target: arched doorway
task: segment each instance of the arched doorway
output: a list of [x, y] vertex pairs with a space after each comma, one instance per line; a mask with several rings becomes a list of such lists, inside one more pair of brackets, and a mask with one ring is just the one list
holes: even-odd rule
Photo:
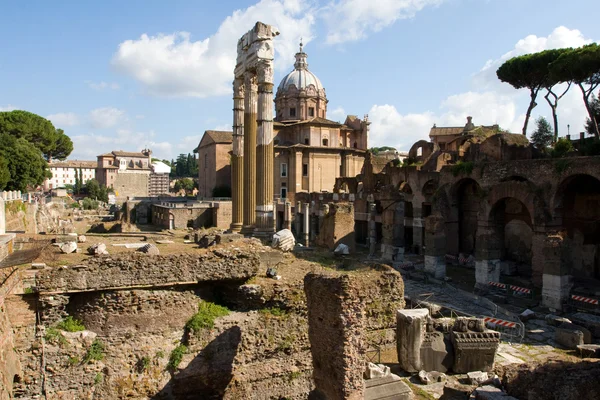
[[[510, 275], [518, 275], [527, 278], [531, 278], [532, 273], [531, 262], [532, 258], [533, 224], [532, 218], [526, 205], [516, 198], [506, 197], [496, 202], [492, 208], [490, 213], [489, 220], [495, 234], [488, 242], [490, 255], [502, 261], [502, 273]], [[492, 255], [495, 251], [496, 255]]]
[[555, 199], [555, 215], [562, 219], [562, 228], [567, 234], [567, 239], [569, 254], [564, 259], [572, 276], [581, 283], [590, 283], [588, 279], [600, 280], [600, 180], [589, 175], [579, 174], [567, 178], [559, 186]]

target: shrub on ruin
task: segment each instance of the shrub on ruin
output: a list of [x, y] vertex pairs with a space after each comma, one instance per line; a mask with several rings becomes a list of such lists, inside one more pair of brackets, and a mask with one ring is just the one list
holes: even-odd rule
[[171, 352], [167, 366], [167, 370], [174, 371], [178, 367], [182, 360], [183, 356], [187, 351], [187, 346], [180, 344]]
[[146, 356], [144, 356], [137, 361], [136, 366], [138, 373], [142, 373], [149, 368], [151, 360], [150, 361], [150, 357]]
[[455, 176], [462, 174], [470, 175], [472, 173], [474, 166], [473, 162], [468, 162], [458, 161], [456, 164], [451, 167], [452, 174]]
[[288, 315], [286, 310], [282, 309], [278, 307], [271, 307], [269, 308], [264, 308], [259, 311], [262, 314], [266, 316], [282, 317], [286, 317]]
[[553, 158], [560, 158], [564, 157], [570, 152], [574, 151], [573, 145], [572, 145], [571, 141], [565, 138], [561, 138], [556, 142], [552, 151], [551, 154]]
[[84, 210], [93, 210], [98, 209], [99, 205], [99, 202], [96, 200], [92, 200], [91, 198], [87, 197], [85, 198], [84, 198], [82, 202], [82, 206]]
[[84, 356], [83, 363], [86, 364], [93, 360], [96, 361], [100, 361], [104, 358], [104, 354], [105, 348], [103, 343], [96, 338]]
[[204, 329], [212, 329], [214, 326], [214, 322], [216, 318], [225, 316], [229, 314], [229, 310], [225, 307], [209, 302], [201, 302], [197, 313], [186, 323], [185, 327], [191, 331], [197, 333]]
[[79, 320], [75, 319], [71, 316], [68, 316], [60, 322], [55, 326], [59, 329], [69, 332], [77, 332], [82, 331], [86, 329], [85, 327]]
[[51, 327], [46, 330], [46, 332], [44, 338], [47, 342], [55, 344], [63, 345], [67, 344], [67, 340], [66, 339], [58, 329]]

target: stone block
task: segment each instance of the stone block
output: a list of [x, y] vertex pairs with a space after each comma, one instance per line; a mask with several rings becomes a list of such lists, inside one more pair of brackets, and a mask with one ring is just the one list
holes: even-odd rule
[[573, 350], [577, 349], [577, 346], [584, 344], [584, 336], [583, 332], [579, 330], [573, 329], [570, 327], [561, 328], [563, 327], [558, 327], [555, 332], [554, 341], [568, 349]]
[[446, 374], [441, 372], [436, 371], [432, 371], [428, 372], [424, 370], [421, 370], [418, 375], [421, 382], [422, 383], [428, 385], [447, 381], [448, 378]]
[[557, 275], [543, 274], [542, 301], [542, 305], [546, 307], [558, 310], [562, 309], [564, 301], [568, 298], [569, 292], [571, 288], [571, 277], [568, 275]]
[[408, 310], [398, 310], [397, 315], [397, 339], [398, 359], [401, 368], [408, 372], [416, 372], [421, 370], [421, 347], [424, 337], [426, 327], [429, 317], [429, 310], [425, 309], [410, 309]]
[[577, 349], [582, 358], [600, 358], [600, 345], [589, 344], [585, 344], [583, 345], [579, 345], [578, 344]]
[[103, 243], [97, 243], [87, 248], [89, 249], [87, 249], [89, 255], [101, 255], [108, 254], [107, 250], [106, 249], [106, 245]]
[[481, 385], [486, 382], [491, 378], [488, 372], [478, 371], [474, 371], [472, 372], [468, 372], [467, 374], [469, 381], [471, 385]]
[[280, 250], [285, 252], [292, 251], [295, 246], [295, 239], [293, 233], [288, 229], [284, 229], [279, 231], [273, 235], [272, 240], [272, 247]]
[[454, 362], [453, 352], [451, 343], [445, 340], [444, 334], [441, 332], [429, 332], [425, 334], [420, 350], [421, 368], [425, 371], [435, 371], [446, 372], [451, 369]]
[[458, 332], [467, 332], [471, 331], [478, 332], [482, 332], [486, 331], [484, 319], [480, 318], [458, 317], [455, 321], [452, 330]]
[[444, 256], [436, 256], [424, 255], [424, 266], [425, 272], [436, 279], [443, 279], [446, 275], [446, 264]]
[[66, 254], [68, 254], [73, 253], [77, 251], [77, 243], [75, 242], [68, 242], [61, 244], [59, 247], [62, 252]]
[[154, 245], [150, 243], [147, 244], [139, 248], [137, 251], [140, 252], [150, 255], [159, 255], [160, 253], [160, 251], [157, 246]]
[[392, 374], [392, 375], [383, 378], [373, 379], [365, 381], [365, 385], [364, 400], [388, 399], [389, 400], [411, 400], [415, 398], [409, 386], [397, 376]]
[[477, 389], [474, 393], [474, 399], [477, 400], [520, 400], [516, 398], [511, 396], [494, 386], [489, 385], [483, 386]]
[[559, 326], [560, 329], [565, 329], [578, 330], [582, 332], [584, 336], [584, 344], [591, 344], [592, 340], [592, 335], [590, 331], [584, 327], [571, 323], [564, 323]]
[[584, 313], [576, 313], [570, 316], [574, 324], [587, 328], [591, 332], [592, 336], [597, 337], [595, 338], [600, 338], [600, 316]]
[[566, 318], [562, 317], [552, 314], [547, 314], [545, 318], [545, 320], [547, 324], [552, 326], [556, 326], [556, 327], [564, 323], [571, 323], [571, 320], [570, 320]]
[[389, 367], [382, 364], [375, 364], [369, 362], [365, 371], [364, 376], [365, 379], [374, 379], [386, 377], [392, 374]]
[[499, 345], [500, 337], [500, 333], [489, 330], [485, 332], [467, 332], [465, 333], [452, 331], [450, 335], [454, 349], [455, 360], [452, 370], [456, 373], [466, 373], [472, 371], [483, 371], [488, 372], [492, 370], [494, 362], [495, 355]]
[[535, 312], [529, 309], [524, 310], [519, 316], [519, 318], [522, 322], [526, 322], [534, 318], [535, 318]]

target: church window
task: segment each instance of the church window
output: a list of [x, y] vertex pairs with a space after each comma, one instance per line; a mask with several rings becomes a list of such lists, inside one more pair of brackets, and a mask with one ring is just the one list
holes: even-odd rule
[[315, 108], [313, 107], [309, 107], [309, 115], [310, 117], [314, 117], [315, 115]]
[[322, 145], [326, 147], [328, 146], [328, 140], [327, 138], [323, 138], [322, 141]]
[[297, 108], [294, 107], [290, 108], [290, 117], [296, 117], [296, 109]]
[[281, 177], [287, 177], [287, 163], [281, 163], [280, 166]]
[[304, 144], [307, 145], [309, 145], [309, 138], [305, 138], [304, 140]]
[[357, 146], [357, 142], [355, 141], [353, 145], [353, 146], [356, 150]]
[[281, 186], [280, 192], [281, 198], [286, 198], [287, 196], [287, 190], [286, 183], [282, 183]]
[[303, 178], [304, 177], [308, 177], [308, 164], [304, 163], [302, 167]]

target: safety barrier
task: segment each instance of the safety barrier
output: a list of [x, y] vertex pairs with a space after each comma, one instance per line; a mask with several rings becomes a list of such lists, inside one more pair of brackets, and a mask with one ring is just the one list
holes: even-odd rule
[[450, 254], [446, 254], [445, 257], [446, 261], [450, 263], [454, 263], [457, 262], [458, 258], [459, 257]]
[[575, 308], [580, 310], [587, 311], [595, 313], [600, 313], [600, 302], [598, 299], [579, 295], [571, 294], [569, 298], [569, 305]]
[[489, 281], [488, 284], [492, 290], [498, 291], [517, 297], [524, 297], [531, 298], [533, 297], [533, 293], [532, 289], [521, 287], [514, 285], [510, 285], [498, 282]]
[[459, 265], [467, 266], [471, 267], [475, 266], [475, 260], [472, 256], [466, 257], [459, 256], [458, 259]]
[[523, 323], [519, 321], [510, 321], [492, 317], [484, 317], [485, 324], [488, 328], [499, 332], [504, 340], [512, 340], [510, 339], [521, 341], [524, 337], [525, 332], [525, 328]]

